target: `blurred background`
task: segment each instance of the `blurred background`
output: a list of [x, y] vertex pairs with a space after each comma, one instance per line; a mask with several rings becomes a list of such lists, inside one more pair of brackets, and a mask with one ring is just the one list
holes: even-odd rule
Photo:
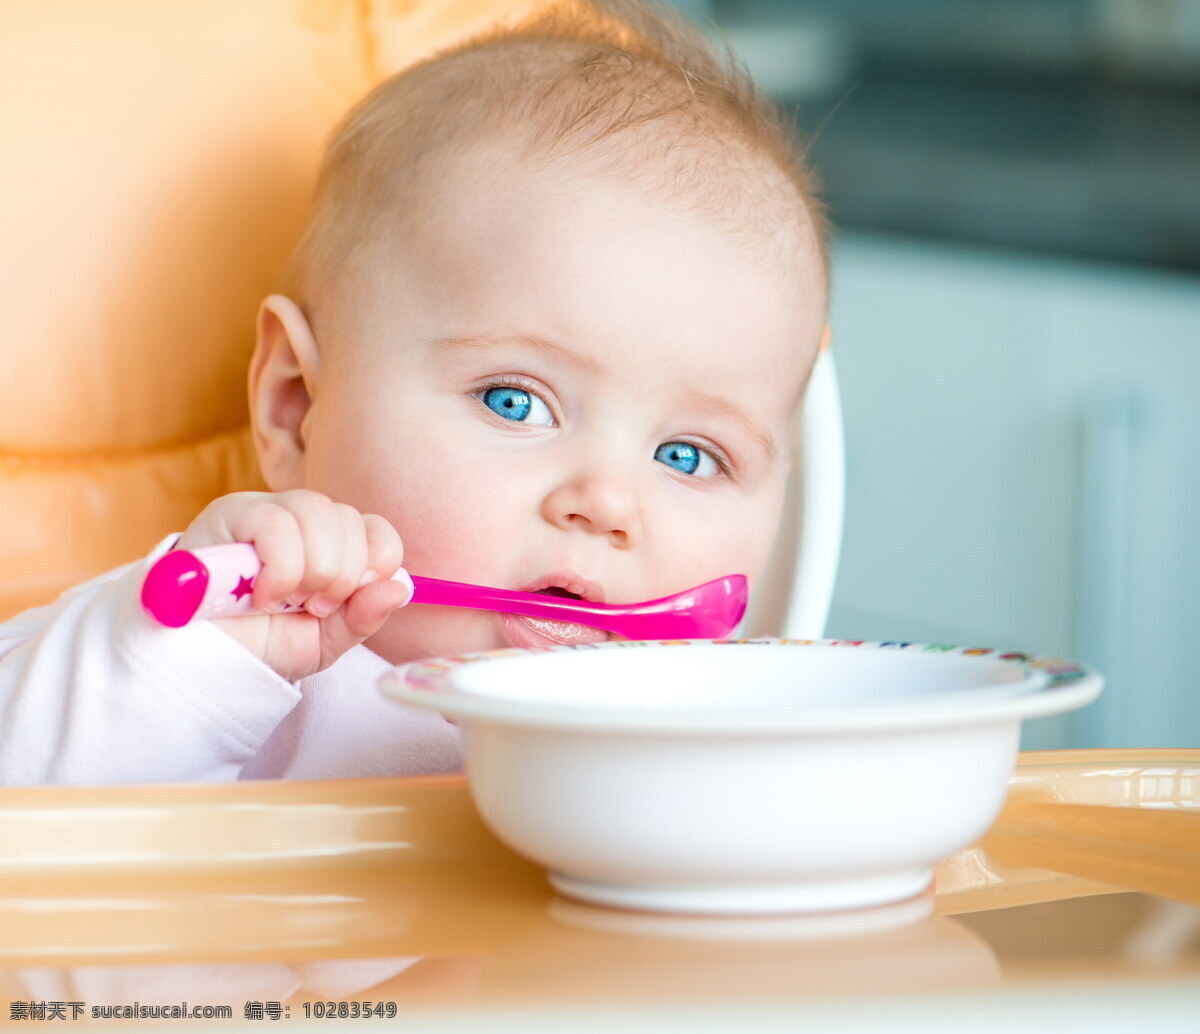
[[824, 187], [836, 228], [832, 324], [846, 420], [848, 517], [829, 637], [998, 646], [1084, 661], [1106, 674], [1109, 688], [1097, 704], [1075, 715], [1027, 723], [1024, 747], [1200, 746], [1200, 677], [1190, 648], [1200, 634], [1200, 102], [1200, 0], [678, 0], [697, 22], [719, 26], [762, 85], [794, 113]]

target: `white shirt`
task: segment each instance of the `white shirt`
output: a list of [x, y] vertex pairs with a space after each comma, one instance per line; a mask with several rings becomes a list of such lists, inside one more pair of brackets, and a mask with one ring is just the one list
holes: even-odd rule
[[147, 558], [71, 589], [50, 605], [27, 611], [0, 625], [0, 785], [216, 782], [263, 778], [306, 779], [427, 774], [460, 771], [462, 764], [459, 731], [435, 713], [406, 707], [383, 696], [376, 683], [389, 663], [364, 646], [355, 647], [324, 671], [294, 683], [284, 679], [208, 621], [196, 621], [178, 630], [160, 627], [140, 606], [140, 586], [151, 563], [169, 548], [173, 535]]

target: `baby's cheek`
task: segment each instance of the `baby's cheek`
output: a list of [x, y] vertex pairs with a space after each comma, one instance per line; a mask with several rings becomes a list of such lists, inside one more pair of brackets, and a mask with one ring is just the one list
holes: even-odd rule
[[687, 515], [685, 527], [676, 519], [676, 534], [671, 537], [671, 560], [674, 583], [681, 587], [732, 574], [744, 574], [754, 582], [760, 577], [769, 556], [778, 528], [781, 505], [771, 495], [752, 501], [753, 505], [741, 505], [703, 510], [698, 508]]
[[465, 506], [460, 509], [450, 509], [431, 519], [426, 513], [405, 522], [402, 531], [406, 545], [406, 566], [416, 573], [427, 573], [440, 578], [494, 585], [495, 554], [503, 546], [495, 530]]
[[451, 579], [487, 584], [503, 569], [498, 559], [512, 536], [512, 525], [521, 507], [515, 484], [494, 484], [495, 474], [481, 465], [459, 460], [442, 464], [426, 462], [404, 479], [388, 503], [389, 514], [405, 542], [406, 566], [413, 571]]
[[394, 446], [383, 457], [366, 442], [358, 449], [343, 450], [336, 464], [325, 464], [326, 474], [334, 490], [330, 494], [364, 512], [378, 513], [393, 524], [404, 542], [404, 565], [419, 575], [454, 577], [445, 570], [456, 566], [457, 555], [474, 553], [475, 540], [485, 534], [476, 503], [480, 494], [472, 462], [463, 463], [463, 450], [455, 449], [449, 441], [416, 435], [396, 436], [403, 444]]

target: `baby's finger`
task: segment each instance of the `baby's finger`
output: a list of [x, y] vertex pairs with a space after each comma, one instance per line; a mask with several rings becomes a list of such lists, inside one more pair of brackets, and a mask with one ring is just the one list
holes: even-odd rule
[[291, 490], [276, 497], [294, 517], [299, 526], [304, 546], [303, 570], [290, 602], [301, 602], [312, 596], [321, 594], [341, 575], [345, 548], [343, 520], [335, 504], [325, 495], [306, 490]]
[[402, 540], [393, 525], [384, 518], [375, 514], [364, 514], [362, 518], [365, 534], [368, 558], [367, 563], [368, 569], [381, 579], [389, 579], [402, 564], [404, 553]]
[[326, 618], [336, 610], [360, 585], [367, 567], [368, 553], [366, 535], [361, 515], [352, 507], [342, 504], [333, 504], [333, 512], [340, 523], [342, 544], [341, 565], [335, 577], [311, 596], [304, 606], [310, 613], [319, 618]]
[[354, 592], [342, 607], [321, 623], [322, 663], [327, 664], [376, 633], [382, 626], [393, 611], [407, 603], [410, 595], [406, 585], [389, 580], [382, 580], [370, 584]]
[[242, 492], [228, 494], [210, 502], [189, 525], [176, 548], [191, 549], [237, 541], [250, 541], [246, 537], [238, 538], [234, 528], [246, 535], [245, 523], [249, 515], [261, 514], [272, 496], [263, 492]]
[[230, 522], [230, 531], [236, 541], [253, 543], [264, 566], [254, 581], [253, 598], [256, 609], [269, 613], [281, 609], [286, 599], [296, 588], [303, 573], [305, 548], [300, 527], [292, 514], [269, 499], [264, 499], [259, 505], [249, 506]]

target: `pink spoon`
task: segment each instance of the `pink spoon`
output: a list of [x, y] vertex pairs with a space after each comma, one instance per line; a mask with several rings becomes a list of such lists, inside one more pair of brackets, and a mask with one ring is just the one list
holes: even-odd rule
[[[502, 612], [587, 625], [631, 639], [715, 639], [730, 635], [745, 613], [749, 586], [744, 575], [729, 575], [666, 597], [642, 603], [606, 604], [539, 594], [485, 587], [407, 574], [402, 568], [392, 577], [413, 584], [413, 602]], [[148, 613], [164, 626], [180, 627], [197, 618], [228, 617], [258, 613], [251, 600], [253, 581], [263, 566], [252, 544], [238, 543], [167, 553], [152, 566], [142, 585], [141, 601]]]

